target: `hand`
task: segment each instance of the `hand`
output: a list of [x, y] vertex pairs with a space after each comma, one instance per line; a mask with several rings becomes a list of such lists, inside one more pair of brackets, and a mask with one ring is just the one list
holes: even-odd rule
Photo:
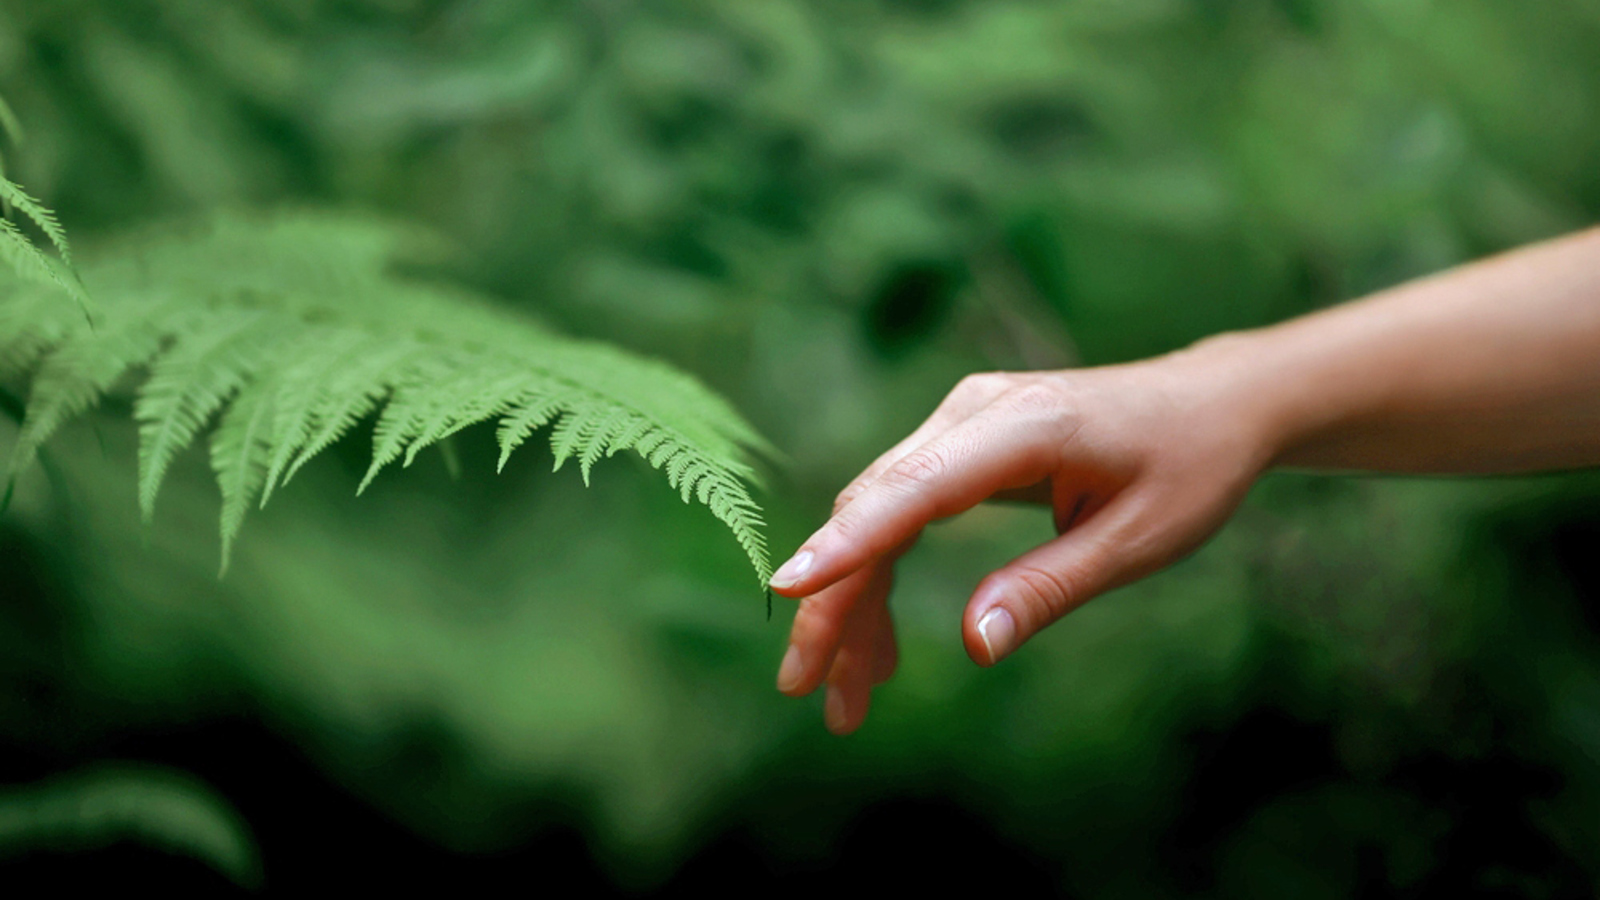
[[887, 603], [894, 563], [931, 521], [964, 512], [988, 498], [1037, 499], [1053, 506], [1057, 537], [983, 578], [964, 611], [963, 638], [968, 655], [980, 665], [993, 665], [1050, 623], [1099, 594], [1165, 567], [1195, 549], [1220, 527], [1273, 456], [1273, 444], [1233, 373], [1238, 369], [1228, 356], [1194, 350], [1138, 364], [1061, 372], [974, 375], [961, 381], [923, 425], [873, 463], [838, 496], [832, 516], [772, 578], [777, 593], [802, 598], [778, 680], [779, 690], [798, 697], [827, 682], [825, 721], [832, 732], [845, 735], [860, 726], [867, 712], [871, 688], [894, 673], [898, 653]]
[[835, 733], [853, 732], [866, 715], [871, 687], [893, 673], [897, 654], [887, 606], [893, 563], [930, 521], [964, 511], [990, 497], [1033, 497], [1053, 505], [1058, 536], [983, 579], [967, 606], [963, 622], [964, 647], [979, 665], [993, 665], [1042, 628], [1098, 594], [1164, 567], [1197, 547], [1226, 520], [1260, 472], [1271, 462], [1390, 472], [1519, 472], [1600, 466], [1600, 227], [1506, 254], [1267, 328], [1209, 339], [1181, 353], [1131, 365], [1052, 373], [979, 375], [964, 380], [918, 430], [876, 461], [840, 495], [833, 516], [772, 579], [777, 592], [802, 598], [778, 681], [785, 693], [804, 695], [827, 681], [826, 720]]

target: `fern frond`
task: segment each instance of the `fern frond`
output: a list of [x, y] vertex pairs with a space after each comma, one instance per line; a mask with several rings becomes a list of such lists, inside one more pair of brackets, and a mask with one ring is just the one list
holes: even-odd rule
[[603, 403], [582, 402], [574, 404], [557, 424], [552, 433], [551, 440], [554, 457], [552, 471], [558, 471], [568, 459], [574, 456], [586, 457], [604, 450], [605, 433], [627, 415], [627, 410], [616, 408]]
[[[410, 466], [420, 450], [445, 440], [465, 428], [504, 413], [528, 388], [529, 379], [526, 373], [486, 368], [472, 376], [444, 385], [434, 385], [418, 411], [415, 436], [406, 448], [404, 466]], [[464, 404], [460, 400], [461, 396], [472, 398]]]
[[56, 281], [56, 274], [47, 255], [41, 251], [8, 219], [0, 218], [0, 260], [16, 272], [40, 281]]
[[158, 358], [139, 393], [133, 413], [140, 426], [139, 459], [139, 501], [142, 515], [148, 520], [153, 514], [155, 497], [172, 459], [192, 442], [211, 417], [227, 403], [232, 394], [247, 383], [262, 360], [264, 312], [231, 310], [205, 319], [199, 331], [179, 337]]
[[378, 407], [410, 364], [426, 356], [426, 349], [403, 339], [388, 344], [380, 338], [373, 338], [363, 346], [364, 352], [349, 361], [348, 367], [334, 372], [319, 386], [311, 406], [290, 408], [290, 414], [296, 413], [310, 423], [310, 432], [301, 446], [295, 450], [278, 485], [285, 483], [307, 462], [346, 434], [363, 418]]
[[[73, 298], [86, 319], [91, 316], [91, 304], [73, 265], [71, 249], [65, 232], [54, 213], [5, 176], [4, 160], [0, 158], [0, 263], [25, 278], [55, 284]], [[19, 143], [23, 139], [20, 122], [4, 99], [0, 97], [0, 136]], [[10, 217], [18, 214], [33, 224], [56, 250], [60, 258], [58, 262], [40, 249]]]
[[220, 574], [225, 576], [231, 558], [232, 548], [249, 507], [262, 492], [267, 479], [271, 455], [271, 428], [277, 391], [274, 378], [265, 378], [251, 384], [239, 393], [220, 420], [210, 446], [212, 467], [217, 477], [222, 497], [221, 531], [222, 557]]
[[365, 490], [389, 463], [411, 464], [421, 451], [476, 423], [497, 420], [501, 468], [534, 431], [555, 421], [551, 439], [556, 466], [575, 458], [586, 484], [599, 460], [628, 449], [640, 453], [687, 501], [698, 500], [731, 529], [763, 583], [770, 574], [760, 512], [745, 483], [755, 478], [743, 455], [762, 441], [725, 403], [686, 375], [607, 346], [561, 338], [472, 296], [395, 276], [388, 262], [405, 248], [423, 246], [417, 235], [382, 223], [347, 217], [304, 214], [257, 218], [226, 218], [189, 233], [154, 233], [114, 245], [84, 268], [106, 319], [94, 328], [63, 316], [33, 288], [1, 286], [0, 329], [0, 366], [35, 372], [28, 410], [10, 469], [25, 467], [60, 424], [90, 407], [129, 371], [149, 367], [133, 409], [140, 428], [138, 497], [147, 519], [171, 463], [216, 420], [209, 457], [223, 496], [221, 526], [224, 570], [250, 505], [264, 504], [299, 468], [376, 411], [372, 462], [357, 491]]
[[[44, 280], [10, 286], [6, 302], [0, 305], [0, 379], [9, 379], [32, 369], [41, 355], [48, 349], [60, 343], [72, 329], [78, 315], [76, 311], [66, 309], [60, 301], [59, 291]], [[0, 239], [0, 254], [4, 253], [4, 241]], [[13, 273], [21, 275], [13, 265]]]
[[[14, 271], [32, 280], [54, 283], [72, 297], [85, 312], [89, 309], [87, 296], [74, 274], [38, 248], [12, 221], [0, 217], [0, 262]], [[0, 185], [11, 185], [4, 178], [0, 176]]]
[[525, 442], [532, 433], [547, 424], [560, 413], [562, 405], [559, 399], [550, 395], [535, 393], [524, 393], [514, 406], [501, 420], [497, 433], [497, 438], [501, 451], [497, 464], [497, 471], [503, 471], [512, 453]]
[[63, 262], [69, 269], [72, 265], [72, 254], [66, 235], [54, 213], [29, 195], [19, 185], [0, 177], [0, 200], [4, 200], [11, 208], [25, 217], [40, 229], [58, 252]]
[[275, 370], [273, 408], [268, 437], [269, 455], [259, 502], [264, 508], [276, 483], [284, 474], [290, 462], [310, 437], [314, 423], [315, 407], [322, 385], [350, 363], [350, 355], [368, 338], [358, 333], [341, 330], [316, 334], [302, 346], [302, 350]]
[[[44, 359], [33, 379], [27, 416], [12, 452], [9, 472], [13, 477], [31, 464], [39, 448], [61, 425], [93, 406], [107, 390], [129, 370], [147, 362], [160, 351], [165, 329], [154, 320], [135, 318], [92, 330], [68, 330], [56, 346], [39, 349]], [[0, 348], [0, 356], [21, 352]]]
[[64, 231], [53, 213], [0, 173], [0, 210], [6, 217], [16, 213], [32, 222], [56, 249], [60, 257], [59, 262], [38, 248], [10, 218], [0, 218], [0, 262], [15, 272], [33, 280], [53, 283], [67, 293], [75, 302], [84, 317], [89, 319], [92, 307], [90, 300], [73, 265], [71, 250]]

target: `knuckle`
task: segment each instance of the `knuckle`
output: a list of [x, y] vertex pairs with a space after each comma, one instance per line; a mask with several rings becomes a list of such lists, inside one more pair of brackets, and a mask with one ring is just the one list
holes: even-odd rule
[[952, 393], [959, 393], [968, 394], [976, 392], [996, 377], [996, 373], [986, 372], [968, 374], [958, 381]]
[[1084, 411], [1079, 407], [1071, 393], [1057, 384], [1035, 381], [1017, 387], [1007, 392], [1000, 401], [1002, 413], [1013, 416], [1038, 425], [1037, 436], [1042, 445], [1057, 447], [1065, 445], [1086, 422]]
[[869, 535], [869, 530], [858, 513], [849, 508], [842, 510], [831, 519], [828, 527], [832, 532], [835, 539], [844, 545], [858, 545]]
[[1061, 405], [1061, 399], [1057, 391], [1051, 386], [1037, 382], [1014, 387], [1005, 394], [1006, 402], [1015, 410], [1026, 413], [1059, 412]]
[[865, 489], [865, 482], [859, 480], [852, 483], [839, 493], [833, 503], [832, 514], [836, 516]]
[[1080, 595], [1080, 588], [1068, 574], [1034, 566], [1023, 566], [1013, 569], [1009, 574], [1007, 592], [1024, 604], [1043, 613], [1043, 622], [1051, 622], [1061, 617], [1075, 605], [1074, 599]]
[[941, 480], [950, 469], [949, 461], [943, 452], [937, 448], [925, 446], [910, 453], [894, 464], [886, 475], [886, 479], [892, 483], [901, 487], [916, 490]]
[[950, 394], [964, 398], [975, 398], [991, 396], [1004, 390], [1011, 383], [1011, 376], [1001, 372], [981, 372], [967, 375], [960, 380]]

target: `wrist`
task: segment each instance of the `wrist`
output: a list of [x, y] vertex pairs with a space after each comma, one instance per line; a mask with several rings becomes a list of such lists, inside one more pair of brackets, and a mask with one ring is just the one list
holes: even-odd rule
[[1310, 373], [1303, 357], [1296, 366], [1295, 354], [1271, 328], [1212, 335], [1161, 359], [1190, 390], [1199, 392], [1198, 402], [1211, 414], [1237, 432], [1260, 472], [1290, 459], [1316, 433], [1320, 421], [1331, 416], [1328, 410], [1306, 402], [1311, 395], [1303, 386]]

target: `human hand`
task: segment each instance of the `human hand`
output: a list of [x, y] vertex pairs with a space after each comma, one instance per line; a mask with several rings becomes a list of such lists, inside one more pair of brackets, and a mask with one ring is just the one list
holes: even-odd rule
[[868, 709], [871, 688], [893, 674], [898, 654], [887, 602], [896, 561], [930, 522], [965, 511], [989, 498], [1036, 499], [1052, 505], [1058, 536], [983, 578], [966, 607], [962, 626], [965, 649], [978, 665], [993, 665], [1059, 617], [1106, 591], [1163, 568], [1197, 548], [1224, 523], [1273, 456], [1274, 444], [1264, 417], [1252, 406], [1232, 356], [1203, 352], [1200, 348], [1142, 363], [1085, 370], [975, 375], [962, 380], [921, 427], [876, 460], [838, 496], [832, 516], [771, 579], [775, 592], [801, 599], [777, 682], [781, 692], [801, 697], [826, 682], [825, 722], [833, 732], [846, 735], [860, 726]]

